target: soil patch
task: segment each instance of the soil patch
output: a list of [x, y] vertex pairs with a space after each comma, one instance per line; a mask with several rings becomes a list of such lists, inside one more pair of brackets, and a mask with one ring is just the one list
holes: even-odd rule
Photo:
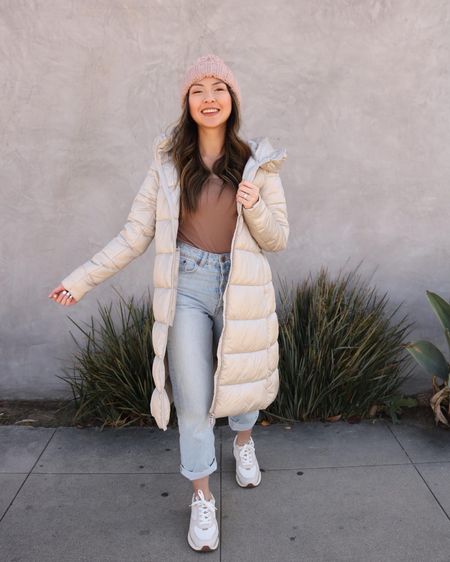
[[[82, 423], [72, 421], [76, 411], [73, 400], [0, 400], [0, 425], [23, 425], [39, 427], [58, 427], [65, 426], [80, 427], [99, 426], [103, 425], [96, 419], [86, 420]], [[403, 409], [398, 416], [400, 424], [409, 424], [424, 427], [436, 427], [433, 413], [429, 405], [424, 401], [417, 406]], [[226, 419], [217, 419], [217, 426], [226, 424]], [[380, 418], [391, 419], [384, 414]]]
[[[0, 425], [22, 425], [42, 427], [76, 426], [81, 427], [81, 424], [72, 421], [76, 411], [73, 401], [63, 400], [41, 400], [0, 400]], [[88, 422], [83, 424], [83, 427], [92, 424]]]

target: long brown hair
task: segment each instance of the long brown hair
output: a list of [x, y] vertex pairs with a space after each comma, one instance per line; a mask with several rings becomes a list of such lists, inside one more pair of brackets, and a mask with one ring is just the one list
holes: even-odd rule
[[[196, 210], [203, 185], [206, 180], [211, 174], [211, 170], [206, 167], [201, 158], [198, 143], [198, 129], [197, 124], [190, 115], [188, 99], [190, 93], [187, 92], [183, 105], [183, 111], [178, 121], [174, 126], [169, 136], [169, 145], [167, 150], [175, 165], [180, 183], [180, 216], [185, 212], [192, 212]], [[251, 154], [251, 150], [247, 143], [238, 136], [241, 121], [239, 109], [234, 91], [226, 84], [232, 99], [232, 110], [227, 120], [223, 153], [213, 164], [212, 172], [225, 182], [231, 183], [237, 189], [242, 177], [244, 167]]]

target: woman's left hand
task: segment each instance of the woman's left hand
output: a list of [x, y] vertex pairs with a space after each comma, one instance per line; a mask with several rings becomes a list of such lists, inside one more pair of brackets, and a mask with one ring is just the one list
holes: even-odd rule
[[241, 181], [238, 186], [238, 190], [236, 194], [236, 200], [241, 203], [247, 209], [253, 206], [257, 201], [259, 197], [259, 187], [255, 185], [248, 181]]

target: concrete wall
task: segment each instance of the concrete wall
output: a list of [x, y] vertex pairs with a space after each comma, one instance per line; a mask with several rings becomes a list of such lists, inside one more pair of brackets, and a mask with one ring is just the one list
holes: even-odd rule
[[[127, 295], [142, 295], [152, 283], [153, 248], [69, 309], [52, 303], [46, 296], [65, 275], [104, 246], [120, 229], [147, 170], [152, 139], [179, 115], [178, 84], [186, 65], [205, 52], [216, 52], [232, 67], [241, 86], [244, 104], [242, 136], [267, 135], [276, 147], [285, 146], [289, 155], [282, 173], [290, 212], [291, 236], [287, 252], [269, 257], [275, 272], [300, 281], [323, 265], [332, 273], [364, 263], [359, 270], [383, 293], [388, 290], [393, 307], [404, 300], [404, 310], [417, 324], [414, 337], [431, 338], [444, 349], [444, 339], [424, 293], [428, 288], [449, 299], [450, 61], [450, 4], [445, 1], [375, 1], [301, 0], [284, 2], [172, 0], [1, 0], [0, 5], [0, 116], [1, 253], [0, 396], [4, 398], [36, 398], [69, 396], [67, 385], [56, 376], [76, 348], [68, 331], [79, 334], [68, 317], [81, 324], [97, 314], [97, 301], [117, 300], [113, 285]], [[418, 370], [406, 390], [429, 388], [429, 377]]]

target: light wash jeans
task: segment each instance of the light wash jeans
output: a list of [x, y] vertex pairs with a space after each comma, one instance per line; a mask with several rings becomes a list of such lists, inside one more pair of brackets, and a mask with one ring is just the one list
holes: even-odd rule
[[[178, 239], [176, 244], [180, 249], [180, 263], [175, 315], [173, 325], [169, 326], [167, 346], [170, 379], [172, 384], [173, 396], [178, 420], [180, 451], [180, 473], [190, 480], [202, 478], [217, 470], [214, 439], [214, 427], [210, 423], [208, 414], [213, 395], [214, 362], [219, 338], [223, 327], [223, 294], [228, 278], [230, 267], [230, 253], [213, 253], [197, 248]], [[253, 427], [257, 420], [260, 411], [256, 410], [235, 416], [228, 416], [228, 422], [231, 429], [235, 431], [247, 430]]]

